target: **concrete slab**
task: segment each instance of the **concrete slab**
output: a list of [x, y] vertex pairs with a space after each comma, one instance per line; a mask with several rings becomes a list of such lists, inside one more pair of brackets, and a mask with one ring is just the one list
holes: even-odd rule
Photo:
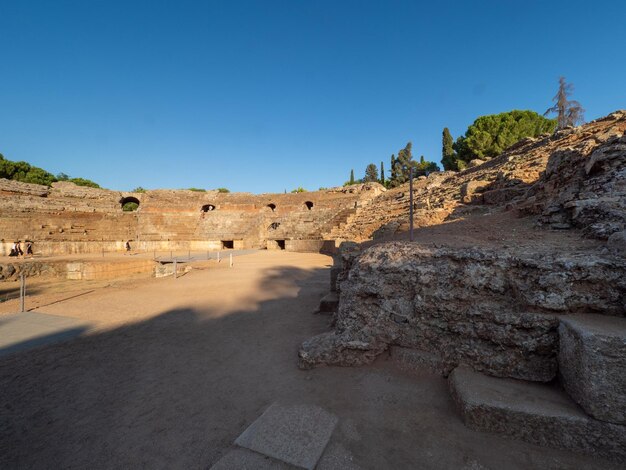
[[465, 367], [457, 367], [450, 376], [449, 383], [451, 393], [462, 415], [465, 425], [476, 430], [492, 432], [540, 445], [593, 454], [621, 462], [626, 462], [626, 426], [603, 422], [586, 415], [579, 406], [562, 391], [551, 385], [485, 376]]
[[297, 470], [298, 467], [288, 464], [250, 450], [242, 448], [235, 448], [229, 452], [216, 463], [212, 466], [210, 470]]
[[90, 325], [72, 318], [35, 312], [24, 312], [0, 317], [0, 357], [37, 347], [74, 338], [83, 334], [89, 329]]
[[326, 446], [338, 421], [336, 416], [315, 405], [285, 405], [274, 403], [238, 437], [234, 444], [274, 458], [292, 465], [310, 470], [314, 469]]

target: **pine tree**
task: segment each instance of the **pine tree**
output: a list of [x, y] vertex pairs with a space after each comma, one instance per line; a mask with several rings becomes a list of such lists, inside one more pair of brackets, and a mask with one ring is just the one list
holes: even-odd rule
[[365, 176], [363, 180], [363, 182], [376, 182], [378, 179], [378, 171], [376, 165], [372, 163], [370, 163], [366, 168], [365, 172]]
[[444, 170], [448, 171], [453, 170], [457, 170], [456, 160], [457, 158], [455, 154], [453, 146], [454, 142], [448, 128], [447, 127], [443, 129], [442, 144], [442, 160], [441, 160]]
[[352, 168], [351, 170], [349, 183], [350, 185], [355, 184], [354, 175], [354, 171]]
[[382, 161], [381, 160], [380, 167], [380, 175], [381, 173], [380, 180], [380, 184], [384, 186], [385, 185], [385, 181], [384, 166]]
[[564, 77], [559, 77], [559, 88], [557, 93], [552, 99], [556, 104], [552, 107], [547, 109], [543, 116], [545, 116], [551, 113], [557, 113], [557, 129], [562, 129], [568, 126], [575, 126], [584, 122], [584, 110], [578, 101], [568, 99], [573, 90], [573, 84], [567, 84]]

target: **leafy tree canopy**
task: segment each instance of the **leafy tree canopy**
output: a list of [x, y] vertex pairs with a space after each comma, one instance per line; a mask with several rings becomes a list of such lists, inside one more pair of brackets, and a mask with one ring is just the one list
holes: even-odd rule
[[69, 181], [79, 186], [83, 186], [95, 188], [100, 188], [100, 186], [96, 183], [90, 180], [82, 178], [70, 178]]
[[230, 193], [230, 190], [226, 188], [222, 187], [218, 188], [217, 187], [217, 191], [220, 193]]
[[536, 137], [544, 133], [549, 133], [554, 131], [556, 127], [556, 121], [547, 119], [532, 111], [513, 110], [509, 112], [491, 115], [482, 116], [475, 120], [473, 124], [469, 126], [464, 136], [458, 138], [454, 146], [456, 153], [457, 159], [466, 162], [476, 158], [481, 159], [490, 159], [502, 153], [505, 149], [526, 137]]
[[365, 173], [365, 177], [363, 178], [363, 182], [377, 182], [378, 180], [378, 169], [376, 165], [372, 163], [370, 163], [366, 168]]
[[410, 175], [410, 169], [413, 168], [413, 175], [416, 176], [425, 175], [434, 171], [439, 171], [439, 167], [434, 163], [425, 160], [424, 156], [421, 156], [419, 163], [413, 159], [412, 152], [412, 143], [408, 142], [404, 149], [400, 150], [397, 157], [392, 154], [391, 161], [391, 177], [389, 181], [389, 187], [396, 187], [409, 181]]
[[69, 181], [81, 186], [100, 188], [95, 182], [82, 178], [70, 178], [66, 173], [60, 173], [56, 176], [40, 168], [33, 166], [26, 162], [22, 161], [17, 162], [6, 160], [2, 154], [0, 154], [0, 178], [4, 178], [21, 182], [51, 186], [52, 183], [59, 181]]

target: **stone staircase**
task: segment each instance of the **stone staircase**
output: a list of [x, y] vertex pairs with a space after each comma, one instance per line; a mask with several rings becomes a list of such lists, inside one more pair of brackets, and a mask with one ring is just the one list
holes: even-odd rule
[[558, 358], [559, 372], [558, 383], [545, 384], [483, 375], [465, 366], [458, 366], [449, 376], [450, 391], [466, 425], [475, 430], [493, 432], [539, 445], [592, 454], [622, 463], [626, 463], [626, 318], [590, 314], [560, 317]]

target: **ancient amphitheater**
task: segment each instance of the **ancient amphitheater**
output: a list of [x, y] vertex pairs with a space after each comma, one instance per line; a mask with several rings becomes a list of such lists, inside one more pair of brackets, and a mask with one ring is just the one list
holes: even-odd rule
[[[376, 183], [295, 194], [254, 194], [163, 190], [129, 193], [78, 187], [70, 183], [55, 183], [51, 188], [0, 180], [0, 254], [6, 256], [14, 240], [34, 240], [35, 258], [0, 261], [0, 288], [12, 293], [22, 273], [42, 288], [55, 279], [68, 289], [68, 279], [111, 280], [93, 265], [117, 262], [149, 277], [180, 254], [192, 270], [184, 278], [144, 279], [98, 292], [96, 300], [56, 300], [38, 311], [84, 319], [101, 310], [117, 320], [68, 341], [2, 357], [0, 376], [5, 392], [0, 438], [0, 466], [11, 468], [113, 467], [248, 468], [624, 468], [626, 448], [626, 111], [619, 111], [583, 126], [519, 142], [500, 156], [459, 173], [436, 173], [415, 180], [414, 241], [409, 241], [409, 185], [387, 190]], [[258, 250], [241, 258], [239, 271], [218, 264], [211, 254]], [[123, 256], [125, 241], [131, 241], [134, 256]], [[126, 202], [136, 202], [137, 211], [122, 211]], [[295, 436], [306, 427], [304, 447]], [[139, 297], [151, 305], [144, 315]], [[304, 461], [296, 456], [316, 448]], [[284, 436], [278, 445], [270, 435]]]

